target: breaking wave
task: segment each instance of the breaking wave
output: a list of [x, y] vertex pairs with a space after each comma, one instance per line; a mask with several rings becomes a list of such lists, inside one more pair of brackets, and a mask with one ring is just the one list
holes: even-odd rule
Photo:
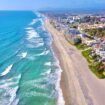
[[29, 40], [33, 38], [38, 38], [39, 37], [38, 33], [33, 29], [31, 29], [27, 31], [28, 38], [26, 39], [30, 39]]
[[24, 52], [19, 55], [21, 58], [25, 58], [27, 56], [27, 52]]
[[19, 82], [21, 78], [21, 75], [17, 75], [19, 76], [16, 76], [12, 78], [9, 79], [1, 80], [0, 85], [0, 93], [2, 93], [0, 99], [0, 105], [17, 105], [19, 100], [16, 99], [16, 94], [19, 88]]
[[5, 72], [2, 72], [0, 76], [4, 76], [9, 73], [13, 65], [14, 64], [9, 65], [4, 71]]

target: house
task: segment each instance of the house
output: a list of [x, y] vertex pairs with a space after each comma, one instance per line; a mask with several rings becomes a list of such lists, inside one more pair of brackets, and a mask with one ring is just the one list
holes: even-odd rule
[[105, 59], [105, 48], [104, 47], [99, 50], [100, 55], [99, 53], [100, 57], [102, 57], [102, 59]]
[[94, 50], [96, 54], [100, 56], [102, 61], [105, 60], [105, 45], [101, 43], [97, 44], [96, 43], [93, 47], [93, 51]]
[[66, 31], [65, 34], [68, 41], [70, 41], [70, 43], [75, 44], [80, 43], [81, 42], [81, 38], [77, 35], [79, 34], [74, 34], [69, 30], [70, 31]]
[[92, 46], [95, 42], [96, 44], [96, 40], [88, 38], [89, 37], [83, 37], [82, 39], [82, 43], [84, 43], [89, 46]]

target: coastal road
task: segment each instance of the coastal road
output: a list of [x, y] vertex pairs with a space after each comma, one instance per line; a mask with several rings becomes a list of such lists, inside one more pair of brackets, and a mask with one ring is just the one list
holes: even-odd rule
[[73, 46], [68, 43], [65, 38], [63, 34], [55, 29], [49, 22], [49, 20], [46, 20], [45, 23], [46, 29], [52, 34], [53, 40], [53, 47], [58, 58], [60, 62], [61, 67], [63, 71], [62, 74], [61, 86], [63, 93], [65, 101], [65, 105], [105, 105], [105, 80], [103, 79], [104, 80], [99, 79], [89, 70], [87, 61], [86, 60], [82, 55], [79, 50], [78, 50]]

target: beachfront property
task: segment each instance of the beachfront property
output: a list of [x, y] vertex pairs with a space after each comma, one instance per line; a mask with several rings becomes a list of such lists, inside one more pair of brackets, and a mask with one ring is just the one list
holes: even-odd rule
[[99, 43], [97, 43], [92, 46], [92, 47], [96, 54], [100, 56], [102, 61], [104, 61], [105, 59], [105, 43], [101, 42]]
[[[56, 18], [53, 17], [52, 19], [51, 16], [48, 20], [49, 24], [48, 27], [52, 34], [53, 34], [54, 40], [57, 44], [59, 49], [60, 49], [61, 54], [59, 54], [58, 57], [61, 55], [63, 61], [65, 65], [64, 67], [68, 70], [67, 74], [72, 72], [76, 72], [76, 70], [78, 71], [76, 76], [74, 75], [73, 74], [73, 78], [78, 77], [79, 79], [82, 77], [84, 77], [80, 80], [86, 80], [83, 78], [87, 77], [89, 76], [89, 80], [93, 87], [94, 87], [94, 80], [92, 84], [92, 78], [98, 79], [98, 78], [103, 79], [105, 78], [105, 50], [104, 46], [105, 46], [104, 42], [104, 38], [98, 37], [96, 36], [98, 35], [93, 35], [93, 37], [89, 34], [83, 30], [81, 32], [81, 29], [78, 29], [78, 25], [83, 24], [82, 21], [85, 21], [79, 18], [76, 20], [74, 15], [74, 19], [71, 15], [65, 18], [65, 19], [63, 18], [58, 16], [59, 18], [56, 17]], [[84, 22], [90, 26], [95, 23]], [[71, 82], [71, 77], [70, 75], [68, 81]], [[83, 70], [83, 74], [80, 75], [81, 71], [82, 70]], [[75, 44], [75, 42], [79, 42], [79, 44]], [[84, 55], [85, 59], [81, 59]], [[100, 84], [99, 83], [96, 87], [100, 86]], [[104, 88], [100, 88], [101, 91]], [[68, 68], [70, 65], [71, 69]], [[67, 21], [68, 19], [69, 17], [69, 22]], [[66, 56], [66, 52], [67, 54], [69, 56]], [[95, 88], [98, 90], [99, 90], [99, 88]], [[73, 27], [76, 26], [77, 26], [77, 28]], [[75, 47], [71, 46], [74, 45], [75, 45]], [[98, 24], [102, 24], [101, 22]], [[65, 20], [63, 22], [63, 19]], [[77, 51], [79, 52], [78, 54]], [[71, 60], [66, 60], [69, 59]], [[87, 64], [85, 65], [86, 62]], [[72, 68], [74, 67], [75, 69]], [[78, 87], [77, 85], [76, 88]], [[70, 20], [71, 18], [71, 22]], [[50, 29], [49, 27], [50, 25]], [[81, 50], [79, 51], [77, 50]], [[90, 72], [91, 70], [92, 72]], [[95, 75], [93, 75], [94, 73]], [[77, 15], [76, 17], [77, 18]], [[87, 27], [86, 28], [87, 30]], [[91, 30], [91, 27], [90, 28]], [[63, 30], [65, 31], [62, 31]], [[81, 52], [81, 55], [80, 53]], [[86, 61], [87, 59], [87, 62]], [[97, 75], [97, 78], [96, 77]], [[68, 88], [68, 85], [67, 86]], [[94, 91], [94, 88], [93, 89]], [[68, 91], [67, 92], [68, 94]]]
[[65, 31], [65, 36], [70, 43], [72, 44], [76, 44], [81, 42], [81, 38], [79, 37], [79, 33], [80, 34], [78, 30], [72, 29], [71, 30]]
[[94, 28], [92, 29], [97, 28], [104, 28], [105, 27], [105, 23], [99, 24], [93, 24], [83, 23], [78, 25], [78, 30], [81, 30], [82, 31], [86, 29], [91, 29]]
[[[105, 48], [104, 39], [103, 42], [101, 38], [94, 37], [90, 37], [92, 36], [87, 33], [83, 31], [86, 29], [103, 28], [105, 27], [105, 16], [103, 15], [90, 15], [92, 14], [86, 15], [72, 15], [68, 13], [67, 15], [67, 13], [62, 15], [57, 14], [52, 16], [53, 15], [46, 14], [50, 17], [50, 21], [53, 26], [59, 31], [63, 32], [65, 36], [65, 37], [71, 44], [82, 43], [84, 45], [86, 45], [91, 48], [94, 52], [93, 56], [95, 54], [99, 56], [100, 56], [99, 62], [100, 61], [104, 61], [105, 57]], [[99, 45], [100, 47], [100, 48], [98, 47]]]
[[86, 44], [87, 46], [91, 46], [96, 43], [96, 40], [92, 39], [90, 39], [87, 37], [83, 37], [82, 39], [82, 43]]

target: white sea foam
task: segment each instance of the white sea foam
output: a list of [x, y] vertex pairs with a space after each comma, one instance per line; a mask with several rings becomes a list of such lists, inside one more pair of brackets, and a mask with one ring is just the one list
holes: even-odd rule
[[[2, 92], [4, 93], [0, 95], [2, 95], [1, 97], [2, 103], [4, 98], [5, 100], [6, 98], [6, 104], [3, 105], [16, 105], [17, 105], [19, 100], [16, 100], [16, 93], [19, 87], [18, 86], [19, 82], [21, 78], [21, 75], [17, 75], [19, 76], [16, 76], [12, 78], [0, 81], [2, 82], [2, 86], [0, 83], [0, 88], [1, 92]], [[4, 83], [4, 84], [3, 85], [3, 83]], [[7, 103], [8, 103], [9, 104], [7, 104]]]
[[[22, 84], [24, 86], [28, 86], [40, 89], [48, 90], [46, 88], [46, 85], [45, 84], [41, 84], [37, 82], [35, 82], [34, 80], [30, 82], [26, 82]], [[29, 87], [29, 89], [30, 89], [30, 88]]]
[[47, 50], [43, 52], [35, 55], [35, 56], [39, 56], [46, 55], [51, 51]]
[[2, 72], [0, 76], [4, 76], [9, 73], [13, 65], [14, 64], [9, 65], [4, 71], [5, 72]]
[[28, 30], [32, 30], [34, 28], [30, 27], [28, 27], [24, 29]]
[[22, 58], [25, 58], [27, 56], [27, 52], [23, 52], [25, 53], [21, 53], [19, 56]]
[[42, 84], [44, 85], [38, 84], [33, 84], [31, 85], [30, 83], [30, 85], [36, 87], [34, 88], [42, 89], [46, 89], [46, 85]]
[[51, 50], [46, 50], [45, 53], [46, 56], [50, 51]]
[[57, 105], [64, 105], [65, 103], [63, 97], [62, 91], [60, 86], [61, 76], [61, 71], [59, 69], [58, 76], [60, 78], [58, 78], [56, 86], [56, 90], [58, 90], [59, 97], [58, 98]]
[[45, 18], [45, 16], [38, 12], [35, 12], [35, 13], [41, 22], [43, 26], [43, 23], [44, 25], [43, 18]]
[[35, 55], [36, 56], [41, 56], [45, 54], [44, 52], [40, 53]]
[[40, 19], [39, 19], [42, 25], [44, 25], [44, 22], [42, 18]]
[[33, 21], [28, 25], [33, 25], [38, 21], [40, 21], [43, 26], [44, 24], [43, 18], [46, 18], [39, 13], [40, 12], [35, 12], [36, 16], [37, 14], [37, 19], [33, 19]]
[[31, 80], [23, 83], [23, 85], [28, 84], [38, 84], [42, 83], [42, 82], [47, 80], [48, 79], [47, 76], [45, 77], [41, 77], [34, 80]]
[[[15, 77], [4, 80], [2, 80], [1, 79], [0, 84], [7, 83], [13, 82], [11, 81], [15, 79], [15, 80], [19, 80], [21, 78], [21, 74], [17, 76], [15, 76]], [[15, 82], [16, 82], [17, 81], [15, 81]]]
[[44, 45], [44, 43], [40, 43], [36, 45], [36, 48], [40, 47]]
[[65, 105], [65, 101], [64, 100], [62, 91], [60, 86], [61, 76], [62, 70], [60, 66], [59, 61], [56, 56], [54, 52], [52, 50], [55, 60], [55, 66], [59, 67], [56, 69], [57, 79], [56, 84], [56, 88], [55, 88], [58, 92], [58, 96], [57, 105]]
[[41, 47], [45, 44], [43, 43], [39, 43], [37, 44], [33, 45], [35, 44], [27, 44], [27, 47], [30, 48], [36, 48]]
[[[7, 87], [18, 84], [19, 81], [21, 77], [21, 75], [19, 75], [15, 77], [9, 79], [3, 80], [0, 81], [0, 87], [1, 89], [5, 87]], [[13, 81], [14, 80], [16, 81]]]
[[49, 94], [43, 93], [38, 92], [33, 91], [25, 93], [26, 98], [27, 97], [34, 96], [38, 96], [45, 97], [49, 98], [48, 95]]
[[0, 85], [0, 89], [4, 88], [5, 87], [16, 85], [17, 85], [18, 82], [9, 82], [11, 83], [7, 83]]
[[16, 97], [16, 93], [19, 87], [18, 86], [16, 87], [15, 88], [10, 90], [9, 93], [9, 94], [13, 94], [12, 95], [9, 101], [10, 103], [7, 105], [11, 105], [14, 100]]
[[33, 19], [31, 23], [28, 25], [34, 25], [37, 21], [37, 19]]
[[39, 36], [37, 32], [33, 29], [28, 31], [27, 32], [28, 38], [26, 39], [30, 39], [29, 40], [33, 38], [39, 38]]
[[41, 14], [38, 12], [35, 14], [39, 17], [41, 17]]
[[41, 73], [40, 75], [45, 76], [45, 75], [49, 75], [51, 73], [51, 69], [49, 69], [46, 71]]
[[19, 101], [19, 99], [15, 99], [12, 103], [11, 105], [18, 105]]
[[51, 62], [47, 62], [43, 65], [47, 66], [51, 66]]
[[32, 44], [27, 44], [27, 47], [30, 48], [34, 48], [36, 47]]

